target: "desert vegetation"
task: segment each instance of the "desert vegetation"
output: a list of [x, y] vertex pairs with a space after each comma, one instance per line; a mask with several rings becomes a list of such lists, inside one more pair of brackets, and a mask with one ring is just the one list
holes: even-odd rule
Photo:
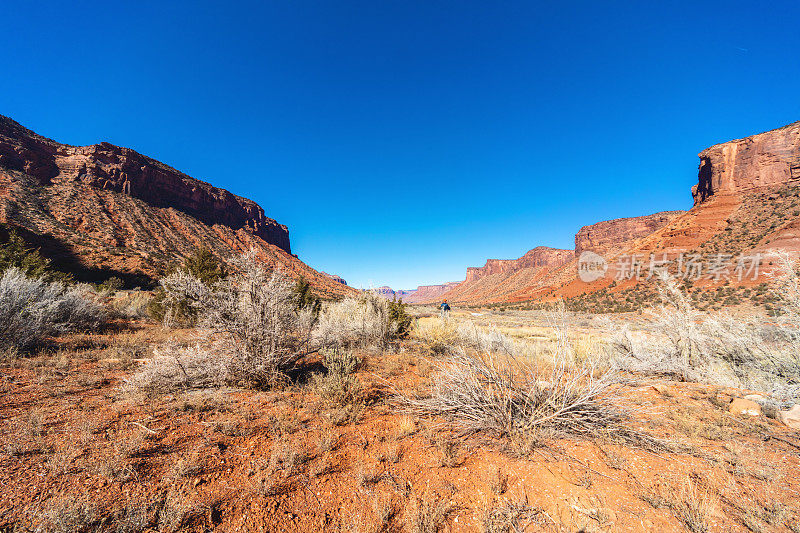
[[[14, 489], [3, 494], [0, 526], [19, 531], [229, 531], [247, 523], [252, 530], [357, 531], [569, 531], [582, 530], [792, 531], [798, 517], [792, 470], [800, 465], [800, 440], [779, 420], [797, 398], [796, 335], [800, 294], [796, 265], [785, 256], [782, 272], [770, 285], [778, 314], [745, 320], [700, 310], [684, 287], [667, 278], [655, 285], [661, 303], [630, 316], [577, 314], [565, 305], [539, 310], [456, 310], [448, 317], [365, 291], [339, 300], [320, 300], [308, 283], [265, 268], [249, 254], [222, 261], [200, 250], [161, 278], [152, 300], [149, 292], [124, 290], [116, 281], [92, 287], [38, 278], [10, 265], [0, 280], [0, 302], [6, 312], [7, 348], [16, 355], [3, 359], [2, 449], [0, 481]], [[730, 410], [747, 395], [764, 415]], [[31, 316], [15, 323], [20, 308]], [[37, 498], [25, 489], [43, 487]]]

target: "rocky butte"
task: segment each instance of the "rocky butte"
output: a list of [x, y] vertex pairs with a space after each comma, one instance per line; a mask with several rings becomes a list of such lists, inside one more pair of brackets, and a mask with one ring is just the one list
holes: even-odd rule
[[265, 216], [263, 209], [256, 203], [191, 177], [135, 151], [104, 142], [82, 147], [61, 144], [38, 135], [9, 118], [0, 115], [0, 168], [18, 171], [34, 177], [43, 185], [68, 181], [79, 182], [99, 189], [119, 192], [139, 199], [155, 207], [172, 208], [190, 215], [209, 225], [222, 224], [235, 230], [243, 228], [290, 253], [288, 228]]
[[756, 188], [800, 183], [800, 120], [781, 128], [752, 136], [715, 145], [704, 150], [699, 154], [700, 160], [697, 185], [691, 189], [695, 205], [702, 203], [714, 195], [739, 193]]

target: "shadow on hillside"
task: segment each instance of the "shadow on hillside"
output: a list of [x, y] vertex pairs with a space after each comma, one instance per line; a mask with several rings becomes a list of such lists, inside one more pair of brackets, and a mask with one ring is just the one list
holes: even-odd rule
[[0, 241], [7, 242], [9, 231], [13, 229], [31, 248], [38, 249], [41, 255], [50, 260], [53, 267], [57, 270], [72, 274], [75, 280], [79, 282], [100, 283], [112, 277], [116, 277], [122, 280], [125, 289], [141, 288], [150, 289], [156, 285], [156, 280], [145, 274], [125, 272], [108, 268], [88, 267], [81, 262], [80, 257], [73, 252], [70, 247], [55, 237], [48, 235], [37, 234], [21, 226], [0, 224]]

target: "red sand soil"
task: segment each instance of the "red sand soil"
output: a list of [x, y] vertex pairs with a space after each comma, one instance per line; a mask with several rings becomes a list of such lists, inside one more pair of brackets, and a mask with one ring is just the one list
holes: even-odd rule
[[[183, 336], [146, 325], [143, 331], [68, 339], [59, 353], [9, 362], [2, 366], [0, 485], [0, 531], [32, 530], [82, 498], [92, 502], [95, 516], [109, 530], [137, 509], [146, 518], [143, 531], [414, 531], [414, 517], [429, 517], [439, 531], [480, 531], [486, 514], [508, 502], [527, 505], [531, 510], [528, 531], [682, 531], [696, 511], [709, 531], [745, 531], [758, 525], [762, 531], [785, 531], [800, 518], [800, 437], [768, 417], [736, 418], [727, 413], [727, 401], [742, 392], [684, 383], [650, 381], [626, 384], [621, 392], [627, 407], [635, 411], [629, 426], [687, 446], [680, 454], [622, 444], [611, 439], [546, 439], [526, 450], [488, 435], [458, 436], [435, 421], [403, 415], [393, 400], [393, 389], [411, 392], [429, 383], [434, 369], [412, 342], [396, 354], [364, 354], [367, 363], [357, 374], [366, 391], [366, 403], [356, 421], [346, 421], [342, 410], [324, 403], [307, 385], [266, 392], [245, 390], [195, 391], [150, 398], [127, 397], [119, 392], [122, 381], [136, 366], [119, 354], [139, 343]], [[163, 525], [153, 524], [159, 507]]]

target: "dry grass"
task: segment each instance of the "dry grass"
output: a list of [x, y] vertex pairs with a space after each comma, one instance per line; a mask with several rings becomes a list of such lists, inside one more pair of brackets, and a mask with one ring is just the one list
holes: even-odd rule
[[56, 498], [47, 502], [39, 518], [41, 522], [38, 529], [53, 533], [77, 533], [93, 531], [98, 521], [98, 511], [94, 503], [84, 497], [67, 496]]
[[545, 523], [542, 519], [542, 511], [532, 507], [525, 503], [520, 501], [509, 500], [488, 508], [484, 510], [481, 522], [481, 529], [482, 533], [513, 533], [526, 531], [528, 527], [535, 524], [541, 526]]
[[427, 492], [421, 497], [414, 498], [408, 511], [406, 517], [406, 524], [410, 533], [437, 533], [446, 523], [448, 516], [453, 512], [458, 509], [458, 505], [450, 499], [444, 498], [433, 492]]
[[323, 363], [327, 369], [327, 373], [314, 375], [310, 384], [311, 389], [330, 404], [342, 407], [358, 403], [362, 394], [362, 387], [357, 377], [353, 374], [360, 365], [362, 360], [350, 352], [326, 351], [323, 356]]
[[608, 376], [594, 377], [594, 368], [588, 367], [569, 369], [563, 361], [556, 361], [551, 370], [545, 374], [540, 368], [513, 358], [472, 355], [463, 352], [448, 361], [440, 364], [431, 393], [427, 397], [403, 398], [404, 402], [413, 413], [440, 416], [462, 431], [491, 431], [504, 436], [535, 433], [548, 427], [566, 435], [580, 436], [596, 435], [602, 431], [615, 431], [624, 415], [609, 401], [612, 382]]

